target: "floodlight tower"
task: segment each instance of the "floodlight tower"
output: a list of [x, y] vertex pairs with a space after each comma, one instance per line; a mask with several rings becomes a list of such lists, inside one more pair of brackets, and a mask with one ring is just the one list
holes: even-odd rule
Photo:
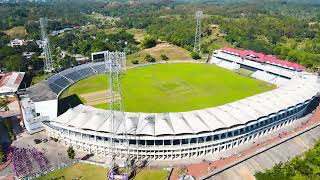
[[49, 39], [47, 35], [46, 28], [48, 23], [47, 22], [47, 18], [40, 18], [40, 22], [41, 34], [43, 46], [42, 45], [44, 55], [45, 55], [44, 67], [44, 71], [47, 72], [52, 72], [54, 70], [53, 65], [53, 60], [50, 47]]
[[112, 156], [111, 167], [112, 167], [109, 173], [110, 177], [112, 172], [113, 174], [116, 167], [115, 157], [117, 156], [117, 152], [115, 150], [116, 143], [117, 139], [115, 137], [117, 133], [119, 127], [116, 127], [117, 124], [123, 124], [124, 135], [125, 137], [123, 142], [117, 142], [127, 147], [127, 153], [125, 154], [126, 158], [125, 164], [126, 168], [126, 172], [128, 175], [129, 165], [129, 141], [127, 135], [127, 128], [125, 124], [126, 120], [123, 106], [122, 93], [120, 79], [120, 75], [125, 72], [126, 68], [126, 57], [124, 52], [113, 52], [105, 51], [104, 54], [106, 68], [109, 76], [109, 96], [110, 94], [109, 109], [110, 115], [109, 117], [110, 121], [111, 139], [110, 137], [111, 147], [111, 158]]
[[201, 11], [197, 11], [195, 16], [196, 18], [196, 29], [194, 41], [194, 51], [199, 53], [201, 49], [201, 33], [202, 35], [201, 28], [202, 25], [201, 21], [203, 16], [203, 12]]

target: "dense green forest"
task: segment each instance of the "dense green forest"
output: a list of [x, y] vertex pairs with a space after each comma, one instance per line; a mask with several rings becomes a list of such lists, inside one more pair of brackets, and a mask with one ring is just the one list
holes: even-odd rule
[[295, 157], [290, 161], [284, 164], [282, 163], [276, 165], [271, 169], [267, 170], [264, 172], [256, 172], [255, 177], [259, 180], [289, 180], [294, 179], [298, 180], [313, 179], [318, 179], [320, 178], [319, 174], [320, 156], [320, 142], [317, 142], [313, 148], [307, 151], [304, 155]]
[[[57, 36], [50, 36], [55, 61], [60, 68], [67, 68], [76, 64], [71, 56], [61, 57], [61, 51], [66, 51], [70, 54], [81, 54], [88, 57], [92, 51], [111, 50], [126, 51], [129, 55], [145, 48], [139, 44], [127, 30], [134, 28], [143, 30], [159, 42], [164, 41], [171, 43], [192, 51], [195, 31], [195, 21], [194, 12], [201, 9], [204, 13], [202, 24], [202, 53], [209, 53], [218, 48], [229, 46], [257, 51], [276, 55], [280, 58], [299, 63], [311, 69], [320, 66], [320, 4], [316, 1], [308, 0], [304, 1], [290, 0], [275, 1], [271, 0], [210, 0], [202, 1], [180, 0], [174, 1], [168, 0], [156, 1], [152, 0], [146, 1], [102, 1], [80, 0], [57, 0], [45, 2], [25, 2], [0, 4], [0, 13], [1, 17], [0, 28], [0, 68], [4, 70], [26, 70], [41, 71], [43, 64], [39, 56], [42, 50], [30, 45], [17, 48], [8, 47], [7, 43], [12, 39], [17, 37], [35, 41], [40, 39], [39, 18], [44, 16], [49, 19], [47, 28], [49, 32], [69, 27], [81, 27], [74, 31], [67, 32]], [[25, 51], [33, 51], [37, 53], [29, 61], [20, 55]], [[23, 30], [22, 35], [13, 35], [9, 32], [17, 31], [17, 27]]]

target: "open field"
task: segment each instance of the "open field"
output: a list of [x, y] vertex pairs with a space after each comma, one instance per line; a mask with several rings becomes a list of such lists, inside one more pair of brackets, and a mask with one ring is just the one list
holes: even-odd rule
[[26, 34], [26, 30], [24, 26], [19, 26], [15, 27], [4, 32], [9, 36], [15, 38], [21, 38], [25, 36]]
[[98, 180], [103, 180], [107, 179], [107, 174], [108, 170], [105, 168], [98, 166], [87, 164], [81, 163], [77, 163], [77, 164], [52, 172], [46, 175], [36, 179], [40, 180], [57, 179], [67, 179], [69, 180], [77, 178], [84, 180], [93, 180], [91, 179]]
[[138, 60], [140, 65], [141, 64], [147, 63], [144, 59], [144, 57], [147, 55], [145, 54], [149, 54], [155, 58], [156, 58], [157, 61], [161, 60], [160, 57], [162, 53], [168, 57], [169, 57], [169, 61], [172, 60], [188, 60], [192, 59], [190, 55], [190, 52], [180, 47], [167, 43], [161, 43], [156, 46], [152, 48], [145, 49], [136, 53], [132, 54], [127, 56], [127, 63], [128, 65], [132, 65], [131, 61], [134, 60]]
[[137, 29], [133, 28], [132, 29], [128, 29], [127, 32], [133, 35], [134, 35], [134, 39], [139, 42], [140, 42], [147, 36], [147, 32], [146, 34], [145, 30], [141, 29]]
[[[50, 173], [44, 176], [35, 179], [39, 180], [58, 179], [65, 179], [69, 180], [78, 178], [82, 180], [103, 180], [107, 179], [107, 177], [108, 169], [98, 166], [82, 163], [78, 163], [74, 165], [72, 165], [67, 167]], [[157, 169], [143, 169], [132, 179], [137, 180], [162, 180], [166, 179], [167, 176], [169, 171], [165, 170]]]
[[169, 172], [170, 171], [165, 170], [151, 169], [144, 169], [138, 173], [133, 179], [136, 180], [165, 180]]
[[[163, 64], [137, 68], [132, 69], [128, 69], [126, 75], [123, 75], [121, 79], [124, 105], [126, 111], [133, 112], [173, 112], [188, 111], [216, 106], [224, 104], [273, 89], [275, 86], [270, 84], [240, 75], [234, 72], [217, 67], [213, 65], [203, 64], [179, 63], [177, 64]], [[64, 93], [63, 97], [75, 94], [81, 97], [83, 94], [100, 91], [108, 89], [107, 85], [108, 80], [106, 75], [98, 75], [85, 79], [71, 86], [69, 90]], [[107, 108], [106, 104], [95, 104], [94, 107]]]

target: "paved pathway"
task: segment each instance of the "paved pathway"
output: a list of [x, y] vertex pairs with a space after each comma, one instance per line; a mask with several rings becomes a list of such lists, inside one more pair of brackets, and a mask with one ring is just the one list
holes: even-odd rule
[[254, 173], [258, 171], [262, 171], [268, 169], [272, 167], [277, 163], [284, 162], [290, 159], [294, 156], [298, 155], [302, 153], [313, 146], [320, 137], [320, 128], [319, 126], [307, 132], [297, 137], [296, 137], [289, 141], [283, 143], [256, 156], [225, 171], [210, 178], [210, 179], [221, 180], [225, 180], [244, 179], [248, 180], [249, 179], [254, 179]]
[[[246, 159], [249, 158], [259, 152], [262, 152], [263, 157], [257, 156], [258, 159], [256, 161], [252, 160], [251, 164], [246, 169], [252, 169], [252, 171], [246, 171], [245, 168], [239, 168], [233, 172], [230, 170], [230, 175], [227, 171], [224, 173], [228, 174], [230, 179], [242, 179], [253, 178], [254, 171], [258, 170], [262, 170], [273, 166], [275, 163], [286, 160], [297, 154], [301, 154], [303, 151], [312, 146], [312, 141], [316, 141], [318, 136], [314, 133], [310, 132], [306, 133], [309, 134], [310, 133], [316, 136], [310, 139], [312, 140], [308, 145], [303, 139], [297, 140], [291, 139], [290, 143], [298, 141], [302, 149], [294, 148], [294, 144], [288, 147], [293, 149], [290, 153], [278, 147], [271, 149], [269, 153], [264, 152], [266, 149], [271, 148], [277, 144], [294, 136], [314, 126], [319, 125], [320, 121], [320, 108], [317, 108], [316, 112], [312, 117], [305, 120], [302, 120], [295, 124], [282, 129], [288, 132], [281, 132], [277, 131], [277, 136], [272, 135], [256, 140], [256, 144], [247, 147], [247, 149], [242, 149], [240, 152], [239, 149], [234, 149], [232, 154], [224, 157], [227, 157], [221, 160], [207, 161], [209, 162], [188, 165], [186, 166], [189, 174], [197, 178], [197, 179], [206, 178], [208, 174], [217, 174], [222, 171], [227, 167], [232, 167], [236, 163], [245, 164], [241, 161], [247, 162]], [[176, 166], [170, 178], [173, 180], [178, 179], [177, 172], [180, 166]], [[273, 154], [271, 150], [278, 152], [278, 155]], [[223, 176], [223, 172], [220, 178], [227, 179]], [[246, 167], [245, 165], [242, 166]]]

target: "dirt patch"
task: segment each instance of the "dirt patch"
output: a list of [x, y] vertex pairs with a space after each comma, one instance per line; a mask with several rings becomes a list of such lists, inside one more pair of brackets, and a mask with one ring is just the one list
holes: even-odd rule
[[[90, 106], [102, 104], [109, 103], [111, 101], [111, 97], [110, 92], [108, 89], [107, 91], [103, 90], [104, 91], [98, 91], [90, 93], [82, 94], [80, 96], [84, 101], [85, 104]], [[115, 99], [117, 100], [119, 99], [119, 95], [117, 92], [115, 95]]]

